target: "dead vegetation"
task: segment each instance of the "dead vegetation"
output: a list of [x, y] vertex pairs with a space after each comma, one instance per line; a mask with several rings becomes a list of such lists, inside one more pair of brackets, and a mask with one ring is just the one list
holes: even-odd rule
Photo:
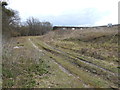
[[[96, 88], [118, 88], [119, 81], [118, 80], [118, 68], [119, 70], [118, 64], [119, 60], [118, 59], [118, 37], [119, 37], [117, 28], [112, 28], [100, 29], [96, 29], [94, 30], [90, 28], [91, 29], [79, 30], [68, 30], [62, 31], [58, 30], [56, 31], [52, 31], [45, 35], [41, 36], [24, 37], [14, 38], [13, 41], [9, 42], [4, 50], [3, 59], [3, 66], [5, 70], [4, 69], [3, 76], [5, 81], [3, 83], [4, 87], [25, 87], [52, 88], [66, 88], [77, 88], [75, 87], [83, 88], [87, 87]], [[33, 46], [30, 42], [30, 39], [34, 46], [33, 48]], [[67, 74], [66, 71], [70, 73], [72, 75]], [[34, 48], [37, 47], [36, 49]]]
[[41, 60], [40, 56], [41, 56], [34, 48], [33, 49], [31, 44], [30, 46], [30, 42], [28, 42], [26, 38], [22, 37], [24, 38], [20, 37], [22, 38], [13, 38], [11, 39], [12, 41], [5, 45], [7, 46], [4, 46], [3, 51], [3, 58], [2, 62], [3, 74], [3, 88], [8, 88], [12, 87], [17, 88], [27, 87], [31, 88], [29, 87], [34, 87], [36, 84], [35, 80], [32, 78], [37, 75], [42, 76], [44, 74], [48, 73], [48, 68], [47, 70], [48, 65], [43, 61], [45, 60]]
[[[86, 70], [90, 73], [92, 73], [99, 76], [101, 78], [103, 78], [109, 82], [116, 84], [117, 87], [118, 83], [118, 70], [119, 69], [118, 64], [119, 60], [118, 59], [118, 40], [119, 36], [117, 27], [111, 27], [113, 28], [109, 28], [95, 29], [91, 29], [91, 28], [83, 30], [63, 30], [65, 31], [59, 30], [55, 31], [48, 33], [50, 34], [45, 35], [42, 37], [36, 37], [37, 40], [41, 40], [45, 42], [51, 46], [57, 49], [62, 51], [63, 53], [56, 54], [54, 50], [55, 50], [54, 48], [52, 52], [50, 48], [50, 53], [51, 53], [55, 56], [59, 57], [59, 58], [55, 58], [56, 61], [62, 64], [64, 64], [64, 63], [69, 61], [77, 66], [79, 66], [83, 71], [87, 71]], [[90, 65], [86, 63], [81, 62], [81, 60], [83, 60], [92, 64], [94, 64], [92, 65]], [[117, 75], [117, 76], [111, 76], [109, 72], [109, 71], [113, 73], [113, 75]], [[67, 68], [69, 67], [65, 65], [66, 69]], [[95, 64], [98, 67], [94, 67]], [[45, 48], [45, 50], [49, 52], [49, 50], [46, 50]], [[65, 62], [63, 63], [62, 60], [63, 60]], [[62, 59], [59, 59], [61, 57]], [[107, 69], [108, 71], [108, 72], [106, 71]], [[100, 69], [101, 67], [101, 71]], [[80, 77], [82, 77], [81, 75]], [[56, 60], [57, 59], [59, 60]], [[64, 60], [65, 58], [65, 61]]]

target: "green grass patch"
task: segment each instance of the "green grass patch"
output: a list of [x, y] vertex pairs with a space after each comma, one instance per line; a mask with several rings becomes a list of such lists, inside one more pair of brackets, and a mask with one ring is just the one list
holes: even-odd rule
[[[73, 65], [70, 62], [68, 62], [62, 58], [55, 56], [54, 54], [51, 54], [51, 52], [46, 53], [48, 54], [48, 56], [52, 57], [55, 60], [59, 63], [64, 66], [65, 68], [71, 72], [83, 78], [82, 79], [87, 83], [89, 83], [91, 85], [95, 86], [95, 87], [104, 87], [107, 86], [108, 87], [107, 85], [110, 85], [106, 83], [106, 81], [104, 81], [103, 79], [98, 79], [98, 78], [94, 77], [94, 80], [93, 77], [88, 76], [91, 74], [88, 73], [77, 68], [76, 66]], [[47, 48], [48, 49], [47, 46], [44, 45], [44, 46], [42, 46], [42, 44], [40, 43], [40, 48], [41, 46], [44, 47], [43, 49]], [[85, 74], [84, 76], [83, 74]], [[98, 83], [96, 83], [98, 81]], [[94, 81], [96, 81], [94, 82]], [[49, 54], [48, 54], [49, 53]], [[89, 77], [89, 78], [88, 78]]]

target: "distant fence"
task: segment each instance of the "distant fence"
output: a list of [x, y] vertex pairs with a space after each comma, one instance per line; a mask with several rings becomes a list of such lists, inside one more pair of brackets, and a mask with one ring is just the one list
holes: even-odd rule
[[80, 29], [86, 29], [90, 27], [81, 27], [69, 26], [55, 26], [54, 25], [53, 30], [62, 30], [60, 29], [64, 30], [71, 29], [71, 30]]
[[115, 24], [117, 25], [113, 25], [107, 26], [109, 25], [100, 26], [88, 27], [82, 27], [70, 26], [55, 26], [54, 25], [53, 30], [73, 30], [80, 29], [81, 30], [91, 28], [97, 29], [100, 28], [106, 28], [104, 27], [108, 28], [112, 27], [116, 27], [120, 26], [120, 24]]

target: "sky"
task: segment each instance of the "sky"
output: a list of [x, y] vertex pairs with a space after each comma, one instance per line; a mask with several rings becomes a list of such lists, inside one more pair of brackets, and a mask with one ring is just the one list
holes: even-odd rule
[[120, 0], [9, 0], [9, 4], [8, 7], [12, 9], [17, 10], [22, 21], [25, 21], [27, 18], [32, 17], [38, 18], [41, 21], [47, 21], [51, 22], [55, 27], [55, 25], [66, 26], [92, 26], [107, 25], [108, 23], [117, 24], [118, 24], [118, 3]]

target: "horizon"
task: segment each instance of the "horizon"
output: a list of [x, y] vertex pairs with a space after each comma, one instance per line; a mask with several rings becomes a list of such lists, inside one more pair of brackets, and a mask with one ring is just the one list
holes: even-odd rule
[[75, 25], [77, 26], [73, 25], [74, 26], [70, 25], [72, 26], [67, 25], [63, 25], [65, 26], [61, 25], [53, 25], [53, 27], [101, 27], [106, 26], [107, 28], [108, 24], [112, 24], [112, 26], [116, 26], [120, 25], [120, 24], [115, 24], [109, 23], [105, 25], [101, 25], [91, 26], [81, 26], [77, 25], [79, 26]]

